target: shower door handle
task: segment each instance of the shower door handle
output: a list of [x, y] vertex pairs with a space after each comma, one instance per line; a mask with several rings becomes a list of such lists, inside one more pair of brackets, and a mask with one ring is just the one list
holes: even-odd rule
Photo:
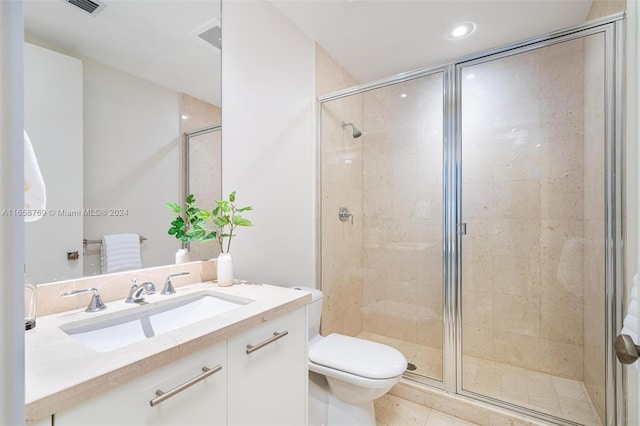
[[614, 344], [614, 348], [618, 359], [621, 363], [626, 364], [631, 364], [637, 360], [640, 356], [640, 346], [636, 345], [635, 344], [630, 336], [623, 334], [616, 336]]

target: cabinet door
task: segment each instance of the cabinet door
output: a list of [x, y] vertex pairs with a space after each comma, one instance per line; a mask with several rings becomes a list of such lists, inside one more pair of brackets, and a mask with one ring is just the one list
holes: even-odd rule
[[[97, 396], [74, 407], [54, 415], [55, 426], [80, 426], [95, 425], [114, 426], [129, 425], [133, 426], [154, 425], [226, 425], [226, 378], [227, 374], [226, 345], [222, 343], [198, 352], [178, 361]], [[158, 389], [167, 392], [203, 374], [203, 367], [214, 369], [220, 364], [222, 369], [160, 403], [152, 407], [149, 402], [157, 397], [156, 393]]]
[[45, 418], [37, 421], [35, 422], [27, 422], [26, 425], [29, 426], [52, 426], [52, 418], [53, 417], [49, 416]]
[[[305, 309], [302, 308], [288, 314], [268, 321], [228, 340], [228, 358], [229, 362], [228, 383], [228, 425], [293, 425], [298, 426], [307, 424], [307, 389], [308, 375], [307, 330]], [[274, 333], [282, 333], [286, 330], [287, 334], [247, 354], [247, 344], [256, 347], [263, 343], [275, 338]]]

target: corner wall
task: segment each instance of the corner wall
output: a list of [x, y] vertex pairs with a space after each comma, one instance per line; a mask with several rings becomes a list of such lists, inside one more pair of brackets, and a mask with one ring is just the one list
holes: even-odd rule
[[236, 190], [238, 205], [253, 205], [254, 210], [244, 215], [253, 222], [254, 227], [239, 229], [232, 245], [235, 276], [256, 282], [280, 285], [313, 285], [315, 278], [315, 211], [314, 74], [314, 43], [266, 1], [222, 1], [222, 11], [224, 48], [222, 54], [223, 154], [223, 195]]

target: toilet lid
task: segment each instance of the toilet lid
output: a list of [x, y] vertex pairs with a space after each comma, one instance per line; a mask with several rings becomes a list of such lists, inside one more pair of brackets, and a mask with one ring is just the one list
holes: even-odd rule
[[338, 334], [330, 334], [320, 340], [309, 349], [309, 359], [313, 363], [359, 376], [374, 379], [387, 379], [401, 375], [407, 367], [406, 358], [396, 349], [386, 345], [366, 340]]

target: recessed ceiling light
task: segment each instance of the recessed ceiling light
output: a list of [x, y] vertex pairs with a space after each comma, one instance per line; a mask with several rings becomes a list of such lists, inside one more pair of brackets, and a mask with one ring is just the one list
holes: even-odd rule
[[400, 95], [401, 98], [405, 98], [408, 96], [406, 95], [408, 94], [404, 93]]
[[476, 27], [474, 23], [469, 21], [457, 24], [452, 27], [447, 34], [447, 37], [452, 40], [457, 40], [462, 39], [467, 37], [473, 33]]
[[180, 117], [184, 120], [186, 120], [190, 117], [187, 115], [183, 115]]

